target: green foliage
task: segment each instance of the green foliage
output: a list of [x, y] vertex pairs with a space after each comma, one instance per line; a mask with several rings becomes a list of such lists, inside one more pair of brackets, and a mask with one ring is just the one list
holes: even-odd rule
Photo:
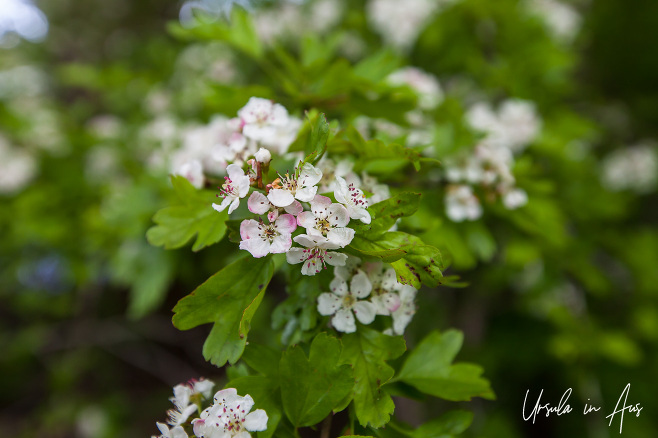
[[173, 324], [180, 330], [187, 330], [206, 323], [215, 323], [204, 345], [203, 351], [204, 357], [215, 365], [222, 366], [227, 362], [234, 364], [239, 360], [245, 348], [252, 318], [263, 298], [265, 291], [274, 271], [273, 261], [269, 258], [256, 259], [247, 256], [229, 265], [211, 277], [188, 296], [179, 301], [174, 310]]
[[404, 339], [400, 337], [387, 336], [375, 330], [360, 326], [357, 333], [343, 335], [343, 349], [340, 362], [349, 364], [353, 367], [355, 380], [352, 396], [357, 419], [362, 426], [370, 425], [376, 428], [383, 427], [389, 420], [394, 410], [394, 402], [382, 387], [394, 376], [394, 370], [385, 362], [403, 355], [406, 348]]
[[150, 228], [147, 233], [147, 239], [153, 246], [162, 246], [166, 249], [173, 249], [182, 247], [196, 235], [196, 239], [192, 249], [198, 251], [221, 240], [224, 236], [227, 230], [225, 223], [228, 217], [227, 211], [219, 213], [212, 208], [212, 200], [215, 195], [205, 191], [197, 191], [183, 176], [172, 176], [171, 179], [175, 194], [175, 198], [172, 202], [171, 206], [158, 211], [153, 218], [156, 225]]
[[489, 382], [481, 377], [483, 369], [476, 365], [464, 363], [452, 363], [460, 349], [463, 341], [463, 334], [456, 330], [449, 330], [442, 334], [436, 331], [431, 333], [410, 353], [396, 378], [413, 386], [422, 392], [438, 397], [454, 401], [465, 401], [477, 396], [490, 399], [494, 398]]
[[307, 359], [301, 347], [294, 347], [283, 353], [279, 369], [283, 406], [287, 416], [294, 426], [311, 426], [320, 422], [350, 394], [354, 385], [353, 371], [347, 364], [339, 365], [339, 360], [341, 353], [341, 346], [340, 341], [321, 332], [311, 344], [309, 357]]

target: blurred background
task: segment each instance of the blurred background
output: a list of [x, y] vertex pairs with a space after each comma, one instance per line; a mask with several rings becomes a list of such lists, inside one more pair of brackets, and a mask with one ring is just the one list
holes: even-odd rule
[[[351, 66], [385, 47], [402, 65], [414, 65], [439, 78], [446, 98], [432, 114], [432, 153], [439, 158], [474, 140], [462, 123], [465, 108], [474, 101], [518, 98], [533, 102], [542, 120], [542, 132], [517, 161], [515, 175], [531, 201], [517, 212], [490, 208], [478, 221], [450, 222], [443, 209], [442, 187], [429, 169], [413, 177], [418, 190], [425, 191], [423, 209], [404, 225], [445, 252], [450, 274], [459, 275], [469, 286], [423, 291], [407, 339], [410, 346], [432, 329], [459, 328], [465, 332], [465, 349], [458, 358], [482, 364], [499, 399], [463, 404], [477, 415], [465, 437], [609, 437], [619, 433], [601, 414], [580, 415], [584, 401], [611, 413], [626, 383], [632, 384], [628, 402], [644, 406], [641, 416], [626, 415], [623, 434], [639, 438], [656, 436], [658, 349], [658, 161], [655, 141], [658, 137], [658, 3], [651, 0], [573, 0], [433, 0], [406, 2], [402, 11], [389, 1], [335, 0], [263, 2], [206, 0], [195, 4], [222, 23], [231, 3], [247, 9], [269, 61], [282, 63], [278, 49], [299, 56], [301, 42], [316, 42], [327, 63], [346, 58]], [[400, 114], [340, 106], [331, 97], [344, 92], [322, 68], [299, 73], [317, 92], [301, 94], [269, 73], [250, 51], [251, 42], [234, 33], [189, 25], [194, 7], [175, 0], [0, 0], [0, 363], [0, 424], [3, 437], [136, 437], [156, 434], [155, 421], [163, 421], [172, 385], [202, 376], [221, 382], [226, 372], [205, 362], [200, 351], [209, 326], [181, 333], [170, 324], [174, 304], [224, 265], [234, 244], [226, 241], [194, 254], [188, 246], [171, 252], [148, 245], [145, 235], [154, 213], [168, 202], [170, 155], [219, 112], [231, 118], [252, 94], [276, 99], [298, 114], [312, 106], [341, 121], [351, 121], [358, 110], [391, 122]], [[569, 386], [576, 414], [524, 422], [520, 413], [526, 389], [555, 405]], [[271, 312], [285, 297], [285, 284], [276, 278], [251, 331], [270, 343], [280, 342], [277, 332], [269, 330]], [[398, 418], [416, 425], [455, 404], [420, 398], [417, 402], [399, 401]], [[411, 176], [396, 175], [390, 185], [404, 185]], [[379, 90], [375, 74], [365, 73], [369, 86]]]

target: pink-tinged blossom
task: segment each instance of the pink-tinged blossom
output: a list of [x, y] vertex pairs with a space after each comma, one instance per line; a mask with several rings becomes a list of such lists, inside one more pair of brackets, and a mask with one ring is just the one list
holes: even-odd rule
[[337, 243], [331, 242], [325, 237], [313, 236], [302, 234], [295, 237], [293, 240], [303, 246], [304, 248], [293, 247], [286, 254], [287, 261], [291, 264], [303, 263], [301, 271], [303, 275], [314, 275], [320, 272], [328, 264], [332, 266], [343, 266], [347, 258], [346, 254], [335, 252], [330, 250], [337, 249], [340, 247]]
[[373, 286], [364, 272], [360, 271], [350, 279], [349, 289], [347, 282], [338, 277], [334, 278], [330, 284], [331, 293], [323, 293], [318, 298], [318, 303], [317, 307], [320, 314], [326, 316], [334, 315], [332, 319], [332, 324], [336, 330], [347, 333], [352, 333], [356, 331], [355, 316], [362, 324], [369, 324], [374, 321], [376, 313], [376, 308], [374, 304], [364, 299], [370, 295]]
[[239, 165], [235, 164], [231, 164], [226, 168], [228, 176], [225, 178], [225, 182], [221, 188], [221, 193], [216, 196], [224, 198], [223, 199], [220, 205], [212, 203], [213, 208], [220, 212], [229, 207], [228, 213], [231, 213], [239, 207], [240, 199], [245, 197], [249, 191], [250, 183], [250, 178], [243, 171]]
[[281, 208], [274, 206], [262, 192], [254, 191], [248, 199], [248, 207], [249, 211], [255, 214], [262, 215], [267, 213], [268, 221], [273, 222], [278, 218], [282, 211], [284, 211], [289, 214], [296, 216], [304, 210], [300, 202], [295, 200], [292, 204], [284, 208]]
[[237, 395], [237, 390], [230, 388], [216, 392], [214, 399], [214, 404], [202, 412], [199, 418], [192, 421], [194, 434], [200, 438], [251, 438], [250, 432], [263, 431], [267, 429], [268, 416], [264, 410], [260, 409], [250, 412], [255, 402], [250, 395], [242, 396]]
[[354, 186], [354, 184], [348, 184], [342, 177], [336, 176], [337, 185], [334, 194], [336, 201], [344, 205], [346, 208], [350, 218], [355, 219], [359, 219], [364, 223], [369, 224], [371, 221], [371, 216], [367, 210], [368, 202], [362, 191]]
[[414, 287], [406, 285], [401, 285], [399, 292], [400, 306], [392, 313], [393, 325], [391, 329], [387, 329], [384, 333], [390, 335], [403, 335], [406, 328], [413, 318], [416, 311], [415, 299], [417, 291]]
[[268, 224], [251, 219], [242, 221], [240, 228], [240, 232], [242, 240], [239, 247], [250, 252], [256, 258], [263, 257], [270, 253], [275, 254], [288, 252], [292, 244], [292, 239], [291, 235], [297, 227], [297, 222], [294, 216], [287, 214], [283, 214], [277, 218], [275, 222]]
[[285, 176], [279, 176], [270, 186], [271, 188], [269, 192], [268, 197], [271, 203], [278, 207], [286, 207], [292, 204], [296, 199], [303, 202], [310, 202], [316, 194], [318, 189], [316, 185], [322, 178], [322, 172], [309, 163], [305, 163], [301, 168], [297, 168], [293, 175], [286, 174]]
[[354, 236], [354, 230], [346, 227], [350, 220], [348, 212], [344, 206], [332, 202], [330, 198], [324, 196], [316, 195], [311, 202], [311, 211], [305, 211], [300, 213], [297, 217], [297, 221], [299, 225], [305, 228], [308, 235], [327, 238], [327, 240], [336, 244], [341, 248], [347, 246], [352, 240]]

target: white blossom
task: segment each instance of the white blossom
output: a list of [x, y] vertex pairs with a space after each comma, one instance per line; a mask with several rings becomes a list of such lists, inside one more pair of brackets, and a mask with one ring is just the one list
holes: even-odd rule
[[333, 192], [336, 187], [336, 177], [339, 176], [343, 178], [350, 183], [360, 185], [360, 180], [357, 174], [352, 171], [354, 163], [347, 159], [336, 162], [325, 155], [317, 164], [318, 169], [322, 172], [323, 177], [318, 189], [322, 193]]
[[654, 144], [650, 143], [645, 143], [613, 151], [602, 161], [602, 173], [601, 177], [603, 186], [612, 191], [632, 190], [638, 193], [645, 193], [653, 191], [658, 183], [658, 153]]
[[526, 205], [528, 201], [528, 197], [526, 192], [523, 189], [515, 188], [504, 192], [502, 200], [504, 205], [507, 209], [515, 209]]
[[250, 183], [249, 176], [245, 175], [240, 166], [236, 164], [231, 164], [226, 169], [228, 174], [222, 187], [220, 195], [216, 195], [223, 198], [223, 199], [220, 205], [213, 203], [212, 205], [214, 209], [220, 212], [229, 207], [228, 214], [232, 213], [239, 205], [240, 199], [245, 197], [249, 191]]
[[254, 155], [255, 160], [260, 163], [267, 164], [271, 161], [272, 157], [270, 151], [266, 149], [262, 148], [260, 148]]
[[194, 434], [200, 438], [251, 438], [250, 432], [263, 431], [267, 429], [268, 416], [264, 410], [260, 409], [250, 412], [255, 403], [250, 395], [239, 396], [233, 387], [216, 392], [213, 405], [203, 411], [198, 419], [192, 421]]
[[311, 202], [311, 210], [302, 212], [297, 217], [297, 223], [306, 229], [307, 234], [311, 236], [322, 237], [326, 238], [330, 242], [336, 244], [341, 248], [347, 246], [352, 240], [354, 236], [354, 230], [345, 226], [350, 222], [350, 217], [346, 208], [339, 204], [333, 203], [330, 198], [324, 196], [316, 195]]
[[204, 187], [205, 179], [203, 172], [203, 166], [199, 160], [191, 160], [185, 162], [181, 165], [173, 170], [173, 174], [182, 176], [186, 178], [195, 188], [200, 189]]
[[368, 201], [362, 191], [354, 186], [354, 184], [348, 184], [344, 179], [337, 175], [336, 179], [337, 185], [335, 189], [334, 194], [336, 201], [344, 205], [346, 208], [350, 218], [355, 219], [359, 219], [364, 223], [369, 224], [371, 221], [371, 217], [367, 209], [368, 205]]
[[431, 19], [433, 15], [444, 1], [438, 0], [408, 0], [404, 1], [394, 0], [369, 0], [366, 7], [368, 21], [375, 31], [381, 35], [385, 42], [401, 50], [408, 50], [416, 41], [417, 37]]
[[24, 188], [36, 175], [38, 167], [36, 159], [29, 151], [12, 146], [4, 137], [0, 135], [0, 194], [12, 194], [18, 192]]
[[388, 185], [383, 183], [379, 183], [375, 177], [368, 174], [364, 171], [361, 176], [361, 188], [366, 191], [367, 191], [373, 194], [368, 199], [368, 204], [370, 205], [375, 204], [382, 201], [390, 198], [390, 190]]
[[292, 264], [302, 263], [302, 274], [311, 276], [318, 273], [328, 264], [332, 266], [340, 266], [344, 265], [347, 258], [346, 254], [330, 251], [341, 247], [337, 243], [331, 242], [324, 237], [313, 236], [302, 234], [295, 237], [293, 240], [305, 248], [292, 247], [286, 254], [287, 262]]
[[376, 310], [376, 314], [381, 315], [391, 315], [400, 305], [400, 298], [394, 291], [400, 288], [402, 285], [398, 283], [395, 271], [392, 267], [384, 265], [384, 262], [371, 262], [365, 264], [363, 268], [367, 274], [372, 285], [371, 300]]
[[155, 423], [160, 431], [161, 435], [158, 437], [151, 437], [154, 438], [188, 438], [188, 436], [184, 429], [180, 426], [176, 426], [171, 429], [165, 424], [161, 423]]
[[328, 316], [333, 315], [332, 324], [336, 330], [347, 333], [352, 333], [356, 331], [355, 316], [362, 324], [369, 324], [373, 322], [376, 314], [376, 308], [374, 304], [363, 299], [370, 295], [372, 287], [367, 275], [360, 270], [351, 280], [348, 288], [347, 282], [336, 276], [330, 285], [331, 293], [323, 293], [318, 298], [318, 312], [322, 315]]
[[317, 184], [322, 178], [322, 172], [309, 163], [305, 163], [301, 168], [296, 168], [294, 175], [285, 174], [285, 176], [280, 176], [270, 185], [271, 189], [269, 192], [268, 197], [271, 203], [278, 207], [286, 207], [292, 204], [295, 199], [304, 202], [310, 202], [315, 196], [318, 189]]
[[391, 335], [403, 335], [406, 328], [413, 318], [416, 311], [415, 299], [417, 291], [414, 287], [407, 285], [402, 285], [399, 290], [400, 305], [391, 315], [393, 320], [393, 324], [392, 328], [384, 332], [385, 333]]
[[445, 205], [446, 203], [446, 215], [452, 220], [456, 222], [461, 222], [465, 220], [477, 220], [482, 214], [482, 208], [478, 199], [473, 193], [472, 187], [465, 185], [449, 185], [446, 190]]
[[249, 139], [253, 140], [271, 149], [280, 154], [284, 154], [296, 136], [302, 124], [300, 120], [295, 118], [290, 117], [286, 109], [281, 105], [273, 102], [267, 99], [252, 97], [244, 107], [238, 111], [238, 115], [242, 123], [242, 134]]

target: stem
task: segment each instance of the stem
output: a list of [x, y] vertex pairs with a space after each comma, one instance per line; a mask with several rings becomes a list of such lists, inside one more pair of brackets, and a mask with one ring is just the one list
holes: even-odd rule
[[322, 427], [320, 437], [321, 438], [328, 438], [330, 437], [330, 433], [332, 420], [332, 415], [331, 413], [323, 420]]

